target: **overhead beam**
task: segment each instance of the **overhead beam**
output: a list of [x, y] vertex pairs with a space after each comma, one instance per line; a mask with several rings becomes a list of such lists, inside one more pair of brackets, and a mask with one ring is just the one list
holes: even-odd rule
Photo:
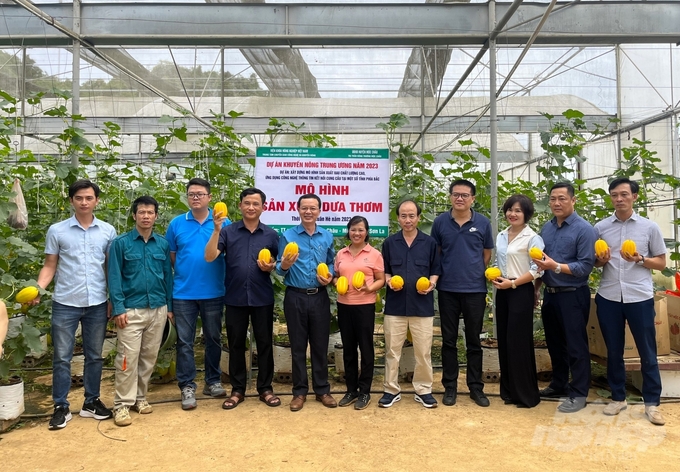
[[[306, 124], [301, 132], [323, 133], [333, 135], [369, 135], [384, 134], [375, 124], [385, 121], [385, 117], [306, 117], [278, 117], [279, 119]], [[104, 122], [111, 121], [121, 126], [120, 133], [130, 135], [149, 135], [153, 133], [168, 133], [168, 122], [160, 123], [158, 117], [131, 117], [97, 116], [78, 123], [78, 127], [84, 130], [85, 134], [96, 135], [103, 133], [101, 127]], [[466, 131], [471, 134], [488, 133], [490, 124], [488, 115], [479, 119], [475, 116], [441, 117], [436, 118], [427, 134], [457, 134]], [[498, 116], [498, 133], [529, 133], [542, 131], [547, 128], [547, 121], [543, 116]], [[24, 120], [24, 135], [53, 135], [63, 132], [63, 122], [60, 118], [27, 116]], [[242, 116], [233, 121], [234, 133], [263, 134], [269, 126], [270, 117], [248, 117]], [[180, 120], [186, 125], [188, 134], [204, 134], [207, 127], [190, 117], [185, 117]], [[420, 134], [420, 116], [410, 116], [410, 123], [400, 128], [399, 132], [403, 134]], [[602, 115], [586, 115], [583, 119], [590, 126], [596, 123], [601, 125], [614, 116]], [[562, 116], [554, 116], [553, 123], [566, 121]]]
[[[96, 46], [228, 46], [232, 47], [381, 46], [482, 45], [488, 38], [488, 8], [486, 4], [433, 3], [411, 4], [170, 4], [156, 2], [143, 4], [99, 3], [82, 5], [81, 34], [83, 39]], [[573, 2], [560, 2], [544, 26], [535, 44], [585, 45], [636, 43], [680, 43], [680, 9], [676, 0], [640, 2], [580, 2], [561, 8]], [[0, 4], [0, 46], [66, 46], [72, 44], [72, 38], [32, 15], [19, 6]], [[498, 40], [499, 44], [513, 45], [526, 44], [535, 28], [546, 5], [523, 3]], [[71, 4], [40, 4], [41, 9], [67, 28], [73, 28]], [[498, 4], [496, 16], [503, 16], [510, 4]]]

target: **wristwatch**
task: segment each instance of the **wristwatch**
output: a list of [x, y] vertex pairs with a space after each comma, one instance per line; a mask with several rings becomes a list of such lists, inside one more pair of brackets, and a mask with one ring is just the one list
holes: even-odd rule
[[511, 287], [512, 289], [516, 289], [517, 288], [514, 278], [511, 282]]
[[555, 267], [554, 271], [556, 274], [560, 274], [561, 272], [561, 264], [558, 263], [556, 269]]
[[640, 261], [637, 262], [637, 264], [642, 266], [643, 264], [644, 266], [645, 259], [643, 255], [640, 255], [641, 258]]

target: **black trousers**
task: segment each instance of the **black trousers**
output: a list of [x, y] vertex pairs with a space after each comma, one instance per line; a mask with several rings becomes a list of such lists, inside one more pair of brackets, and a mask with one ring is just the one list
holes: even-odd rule
[[[373, 336], [375, 321], [375, 304], [351, 305], [337, 303], [339, 325], [343, 346], [343, 357], [345, 372], [345, 379], [348, 392], [370, 393], [373, 378], [374, 366], [374, 351]], [[361, 365], [359, 374], [359, 365], [358, 352], [361, 352]]]
[[287, 289], [284, 298], [284, 309], [291, 346], [292, 362], [293, 395], [307, 395], [309, 388], [306, 361], [306, 350], [309, 342], [311, 355], [312, 383], [314, 392], [318, 395], [330, 393], [330, 385], [328, 381], [328, 363], [327, 359], [330, 329], [330, 302], [326, 288], [319, 290], [317, 294], [309, 295]]
[[[550, 387], [556, 390], [564, 390], [568, 391], [570, 398], [583, 398], [587, 397], [590, 385], [590, 358], [586, 327], [589, 315], [590, 303], [590, 291], [588, 286], [584, 286], [570, 292], [549, 293], [544, 290], [544, 298], [541, 312], [545, 331], [546, 340], [553, 370], [553, 376]], [[569, 383], [569, 375], [570, 371], [572, 379]]]
[[499, 362], [501, 371], [500, 391], [501, 397], [505, 400], [509, 400], [516, 404], [532, 407], [536, 406], [540, 401], [537, 379], [533, 334], [533, 319], [534, 297], [533, 284], [529, 283], [519, 286], [515, 289], [496, 290], [496, 312]]
[[445, 388], [451, 388], [457, 390], [457, 383], [459, 372], [459, 367], [457, 345], [459, 322], [461, 312], [464, 318], [467, 360], [467, 384], [470, 390], [483, 390], [482, 371], [482, 350], [479, 336], [483, 326], [483, 321], [486, 304], [486, 293], [467, 293], [438, 291], [438, 297], [443, 341], [442, 350], [442, 360], [443, 368], [442, 383]]
[[272, 390], [272, 385], [274, 370], [273, 347], [273, 304], [259, 307], [239, 306], [226, 305], [226, 328], [229, 346], [229, 373], [233, 391], [245, 394], [246, 390], [247, 371], [245, 358], [248, 323], [252, 323], [253, 333], [257, 345], [258, 361], [257, 389], [259, 393]]

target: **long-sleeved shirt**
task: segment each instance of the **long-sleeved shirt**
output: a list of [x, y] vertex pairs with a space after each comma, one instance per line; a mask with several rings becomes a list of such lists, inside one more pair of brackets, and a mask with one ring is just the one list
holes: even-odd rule
[[[315, 288], [320, 286], [316, 276], [318, 264], [323, 262], [327, 264], [332, 275], [334, 275], [333, 263], [335, 254], [333, 237], [331, 233], [317, 225], [313, 234], [309, 235], [301, 224], [286, 230], [280, 238], [279, 243], [278, 259], [276, 265], [277, 274], [284, 276], [284, 285], [304, 289]], [[299, 256], [295, 263], [285, 272], [281, 267], [281, 260], [285, 247], [290, 242], [297, 242], [299, 250]]]
[[594, 244], [597, 238], [594, 228], [574, 211], [570, 216], [565, 219], [560, 227], [556, 224], [558, 219], [554, 218], [544, 224], [540, 234], [545, 244], [545, 253], [558, 263], [567, 263], [572, 274], [561, 273], [557, 274], [553, 271], [545, 271], [542, 277], [544, 284], [551, 287], [580, 287], [587, 284], [589, 275], [593, 268], [596, 258], [594, 250]]
[[160, 235], [153, 232], [146, 243], [136, 228], [118, 237], [112, 242], [109, 253], [108, 270], [109, 294], [113, 307], [112, 316], [117, 316], [124, 313], [129, 309], [140, 308], [157, 308], [167, 305], [168, 311], [172, 311], [172, 297], [173, 277], [168, 242]]

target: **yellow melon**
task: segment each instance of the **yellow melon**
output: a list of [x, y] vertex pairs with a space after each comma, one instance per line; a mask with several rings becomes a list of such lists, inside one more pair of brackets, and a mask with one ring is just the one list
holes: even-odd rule
[[299, 250], [297, 243], [293, 242], [289, 242], [285, 247], [283, 252], [283, 256], [284, 258], [298, 254]]
[[336, 283], [336, 287], [338, 294], [343, 295], [347, 293], [349, 287], [349, 283], [347, 277], [343, 276], [340, 276], [337, 281]]
[[532, 247], [529, 251], [529, 254], [532, 259], [542, 260], [543, 258], [543, 252], [540, 248], [536, 247]]
[[213, 216], [219, 218], [226, 217], [228, 216], [228, 212], [227, 205], [223, 202], [218, 202], [214, 205], [213, 212]]
[[430, 280], [426, 277], [421, 277], [417, 280], [416, 285], [416, 289], [419, 291], [426, 291], [430, 286]]
[[402, 277], [398, 275], [393, 275], [390, 280], [390, 284], [393, 289], [398, 289], [396, 290], [403, 288], [404, 284], [404, 281]]
[[606, 241], [602, 239], [598, 239], [595, 243], [594, 248], [597, 256], [599, 257], [603, 257], [606, 253], [607, 249], [609, 249], [609, 247]]
[[501, 277], [502, 273], [500, 269], [496, 267], [490, 267], [486, 269], [485, 273], [485, 277], [490, 281], [492, 281], [500, 277]]
[[26, 287], [17, 294], [15, 298], [16, 302], [23, 304], [28, 303], [34, 300], [39, 294], [38, 288], [34, 287]]
[[327, 264], [323, 263], [320, 263], [317, 267], [317, 274], [322, 277], [324, 278], [328, 278], [330, 276], [330, 272]]
[[352, 285], [357, 289], [361, 288], [364, 284], [365, 280], [365, 276], [364, 272], [360, 271], [356, 271], [352, 277]]
[[631, 257], [637, 252], [636, 249], [636, 245], [634, 241], [632, 240], [626, 240], [622, 243], [621, 250], [627, 257]]
[[265, 248], [264, 248], [259, 252], [258, 256], [258, 260], [261, 261], [266, 264], [270, 263], [272, 258], [271, 257], [271, 253], [269, 249]]

